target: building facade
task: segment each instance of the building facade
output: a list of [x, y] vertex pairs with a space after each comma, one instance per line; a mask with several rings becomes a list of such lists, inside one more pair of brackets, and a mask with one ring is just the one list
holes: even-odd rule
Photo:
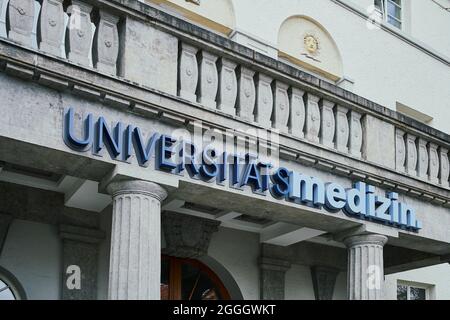
[[222, 0], [0, 0], [0, 299], [315, 299], [319, 300], [450, 299], [450, 195], [449, 172], [450, 126], [447, 120], [450, 97], [450, 18], [449, 0], [286, 0], [278, 1]]

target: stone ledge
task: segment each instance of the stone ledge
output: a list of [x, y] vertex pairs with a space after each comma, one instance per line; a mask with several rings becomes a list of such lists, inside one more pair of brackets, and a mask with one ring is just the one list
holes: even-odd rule
[[[191, 103], [177, 97], [131, 83], [125, 79], [102, 74], [93, 69], [76, 65], [62, 59], [51, 57], [32, 49], [26, 48], [11, 42], [2, 40], [0, 44], [0, 59], [6, 60], [5, 65], [18, 68], [26, 74], [34, 74], [29, 80], [37, 80], [38, 83], [54, 88], [70, 90], [72, 94], [78, 94], [89, 99], [96, 99], [107, 103], [106, 97], [120, 101], [115, 107], [122, 109], [146, 113], [165, 121], [173, 122], [184, 125], [194, 118], [187, 115], [182, 116], [175, 111], [167, 111], [161, 106], [156, 106], [151, 102], [144, 102], [133, 96], [125, 96], [124, 92], [131, 87], [135, 89], [161, 95], [168, 99], [178, 102], [188, 104], [203, 111], [213, 113], [220, 116], [252, 126], [258, 126], [258, 124], [244, 121], [235, 117], [227, 115], [219, 111], [201, 107], [196, 103]], [[311, 166], [318, 166], [319, 168], [344, 173], [350, 170], [350, 177], [358, 180], [375, 179], [387, 185], [395, 185], [395, 190], [418, 197], [424, 195], [431, 201], [435, 198], [434, 204], [448, 206], [450, 202], [450, 196], [442, 195], [442, 192], [422, 192], [428, 188], [404, 187], [405, 183], [400, 183], [396, 180], [388, 179], [368, 173], [363, 173], [363, 170], [354, 170], [352, 166], [334, 162], [331, 163], [325, 159], [307, 153], [303, 151], [294, 151], [280, 143], [280, 154], [294, 158], [298, 161]], [[312, 144], [304, 139], [295, 139], [315, 148], [319, 148], [338, 154], [335, 150], [331, 150], [321, 145]], [[95, 86], [86, 77], [94, 76], [99, 81], [102, 77], [103, 83]], [[405, 176], [407, 178], [414, 178], [415, 182], [426, 183], [433, 187], [439, 188], [445, 191], [447, 190], [425, 181], [418, 181], [417, 177]], [[364, 159], [356, 158], [350, 154], [342, 154], [344, 158], [362, 162]], [[368, 165], [386, 170], [390, 170], [373, 163], [368, 163]], [[227, 129], [223, 126], [215, 123], [211, 126], [220, 129]], [[57, 67], [58, 72], [49, 68], [50, 64]], [[292, 139], [291, 135], [280, 135], [286, 139]], [[40, 81], [42, 74], [44, 81]], [[79, 77], [74, 80], [72, 76]]]

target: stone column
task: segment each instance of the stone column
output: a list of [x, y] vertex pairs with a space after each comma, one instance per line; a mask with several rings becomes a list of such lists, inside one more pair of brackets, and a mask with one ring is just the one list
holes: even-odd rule
[[264, 257], [260, 261], [260, 296], [261, 300], [284, 300], [285, 296], [285, 275], [286, 271], [290, 268], [290, 263], [286, 261]]
[[348, 300], [378, 300], [382, 299], [384, 276], [383, 253], [383, 248], [388, 239], [386, 236], [374, 234], [365, 234], [361, 235], [352, 235], [343, 240], [348, 249], [347, 287]]
[[127, 180], [109, 183], [106, 190], [113, 196], [113, 209], [110, 260], [109, 288], [108, 297], [112, 300], [160, 300], [161, 239], [161, 202], [166, 198], [167, 194], [163, 188], [155, 183], [137, 180]]

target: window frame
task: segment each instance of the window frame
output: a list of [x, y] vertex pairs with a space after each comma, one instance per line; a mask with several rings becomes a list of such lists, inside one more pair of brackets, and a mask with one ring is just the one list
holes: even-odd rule
[[[381, 8], [379, 8], [376, 4], [376, 0], [374, 0], [374, 7], [376, 11], [380, 14], [382, 18], [384, 23], [388, 24], [388, 25], [400, 30], [404, 30], [405, 19], [404, 18], [404, 2], [403, 0], [399, 0], [401, 4], [397, 4], [394, 0], [377, 0], [380, 2]], [[396, 17], [389, 14], [388, 9], [388, 5], [389, 3], [393, 5], [398, 8], [399, 8], [400, 12], [400, 19]], [[398, 23], [401, 25], [399, 26], [398, 26], [390, 22], [389, 21], [390, 18], [394, 20]]]
[[425, 290], [425, 301], [430, 300], [432, 300], [432, 296], [431, 292], [433, 285], [417, 283], [413, 282], [399, 281], [397, 281], [396, 291], [397, 301], [398, 299], [398, 288], [399, 286], [403, 286], [407, 288], [406, 292], [407, 296], [406, 301], [419, 301], [417, 300], [411, 300], [411, 295], [410, 291], [412, 287], [413, 288], [421, 289]]
[[[4, 283], [14, 296], [14, 300], [10, 300], [12, 301], [19, 300], [26, 300], [27, 298], [25, 291], [17, 279], [12, 273], [5, 269], [1, 267], [0, 268], [0, 280]], [[2, 289], [1, 287], [0, 290]]]

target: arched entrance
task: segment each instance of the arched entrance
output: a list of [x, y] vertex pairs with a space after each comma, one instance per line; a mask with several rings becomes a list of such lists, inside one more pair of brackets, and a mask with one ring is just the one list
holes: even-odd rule
[[192, 259], [184, 259], [163, 255], [161, 262], [161, 300], [230, 300], [230, 295], [220, 279], [212, 270], [200, 261]]

